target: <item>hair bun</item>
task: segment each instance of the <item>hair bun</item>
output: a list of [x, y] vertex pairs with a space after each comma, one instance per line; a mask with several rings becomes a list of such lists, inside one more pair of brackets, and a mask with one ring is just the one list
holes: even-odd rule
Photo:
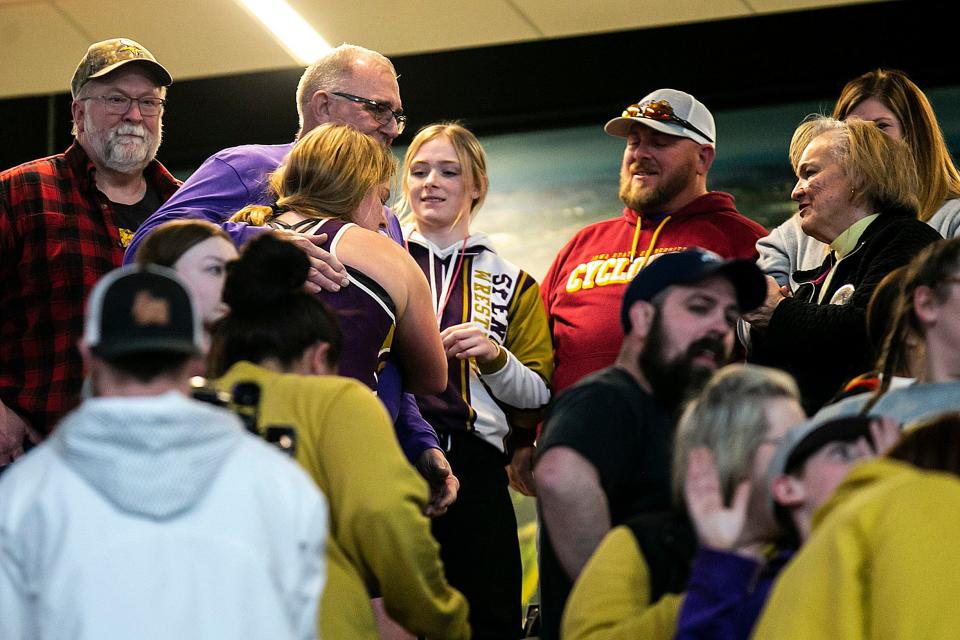
[[230, 265], [223, 293], [223, 300], [234, 311], [240, 312], [266, 309], [285, 298], [302, 292], [310, 266], [308, 256], [293, 243], [279, 238], [275, 234], [268, 232], [256, 237], [245, 245], [238, 260]]

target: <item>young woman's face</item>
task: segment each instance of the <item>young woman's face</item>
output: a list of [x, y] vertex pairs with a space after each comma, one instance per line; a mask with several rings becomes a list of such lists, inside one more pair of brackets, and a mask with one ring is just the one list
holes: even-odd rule
[[439, 136], [421, 145], [409, 165], [406, 176], [410, 203], [419, 229], [449, 230], [453, 225], [463, 223], [468, 228], [470, 209], [473, 200], [479, 197], [479, 190], [473, 185], [466, 186], [461, 165], [454, 147], [446, 137]]
[[896, 115], [877, 98], [868, 98], [860, 103], [847, 114], [846, 118], [857, 118], [866, 121], [872, 121], [884, 133], [894, 139], [899, 140], [904, 140], [904, 133], [902, 125]]
[[213, 236], [193, 246], [180, 257], [173, 265], [178, 274], [190, 288], [195, 298], [204, 323], [208, 326], [223, 316], [229, 310], [222, 300], [222, 295], [226, 274], [226, 264], [237, 259], [238, 253], [232, 242], [218, 236]]
[[375, 232], [388, 227], [384, 207], [390, 196], [389, 186], [385, 184], [371, 188], [360, 204], [353, 218], [353, 222], [363, 228]]

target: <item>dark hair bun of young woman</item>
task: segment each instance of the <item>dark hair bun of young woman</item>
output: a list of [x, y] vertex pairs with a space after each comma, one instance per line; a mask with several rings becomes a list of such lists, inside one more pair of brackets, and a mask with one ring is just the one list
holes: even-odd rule
[[268, 310], [270, 305], [278, 302], [289, 296], [302, 292], [309, 268], [309, 260], [305, 253], [292, 243], [278, 238], [272, 233], [263, 233], [246, 244], [238, 260], [230, 265], [222, 297], [233, 311], [250, 310]]

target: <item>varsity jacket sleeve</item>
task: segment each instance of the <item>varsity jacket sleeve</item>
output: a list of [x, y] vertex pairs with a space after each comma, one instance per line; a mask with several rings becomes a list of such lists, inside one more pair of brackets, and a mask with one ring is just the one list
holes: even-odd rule
[[518, 286], [508, 312], [508, 327], [504, 343], [496, 359], [484, 365], [478, 365], [481, 378], [497, 400], [517, 409], [541, 409], [550, 400], [549, 382], [553, 372], [553, 362], [552, 345], [538, 285], [528, 274], [521, 272], [523, 280]]
[[[421, 513], [429, 495], [425, 484], [403, 457], [385, 411], [376, 399], [361, 384], [351, 384], [343, 388], [320, 419], [326, 422], [323, 432], [323, 472], [329, 480], [331, 511], [338, 514], [336, 535], [345, 553], [371, 587], [380, 590], [388, 614], [413, 634], [435, 638], [459, 639], [469, 637], [466, 600], [446, 582], [439, 556], [439, 548], [431, 534], [428, 519]], [[355, 462], [358, 455], [365, 459], [364, 472], [360, 473]]]
[[623, 638], [641, 638], [653, 640], [674, 638], [682, 596], [668, 594], [651, 606], [649, 602], [650, 588], [647, 567], [635, 538], [627, 527], [619, 526], [610, 531], [583, 569], [572, 590], [565, 606], [561, 628], [561, 637], [567, 640], [615, 640]]

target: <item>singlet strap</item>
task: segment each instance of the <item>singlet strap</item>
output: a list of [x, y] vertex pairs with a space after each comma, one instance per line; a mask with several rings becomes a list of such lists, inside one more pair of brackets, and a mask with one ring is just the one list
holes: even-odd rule
[[291, 224], [278, 220], [271, 220], [267, 225], [276, 228], [280, 228], [289, 230], [306, 235], [311, 235], [311, 230], [313, 235], [318, 235], [321, 231], [322, 225], [328, 219], [306, 218], [293, 224]]
[[350, 266], [344, 265], [350, 277], [371, 295], [376, 297], [384, 307], [388, 309], [392, 316], [396, 318], [396, 307], [394, 302], [387, 291], [377, 282], [369, 276], [355, 268]]

